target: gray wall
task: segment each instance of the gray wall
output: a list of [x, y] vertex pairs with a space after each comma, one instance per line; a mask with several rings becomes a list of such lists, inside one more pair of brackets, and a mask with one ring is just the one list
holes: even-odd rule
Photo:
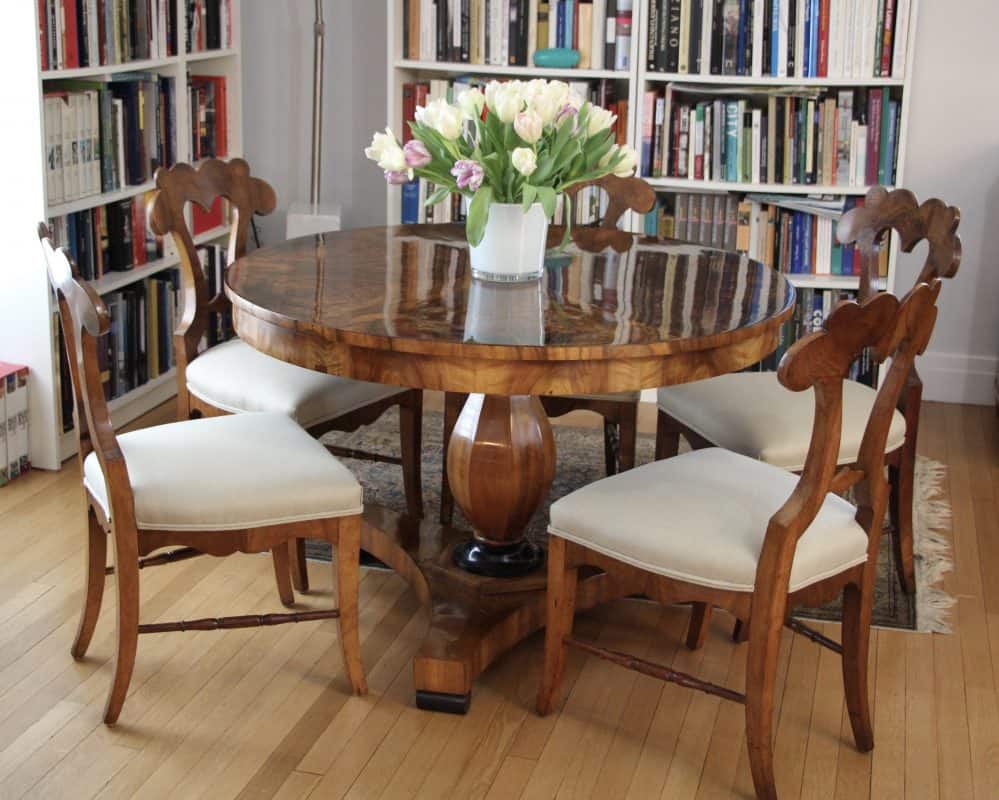
[[[279, 200], [278, 210], [259, 225], [265, 243], [283, 239], [287, 206], [291, 203], [308, 201], [310, 180], [312, 77], [314, 2], [310, 0], [243, 0], [242, 27], [245, 155], [257, 174], [274, 184]], [[385, 217], [385, 190], [377, 170], [362, 153], [374, 130], [384, 128], [386, 111], [385, 3], [380, 1], [324, 0], [324, 11], [327, 23], [324, 116], [322, 201], [342, 204], [344, 228], [383, 224]]]
[[[929, 399], [991, 404], [999, 353], [999, 179], [999, 51], [995, 35], [999, 28], [999, 4], [991, 0], [963, 0], [956, 2], [921, 0], [919, 14], [904, 183], [921, 199], [936, 196], [962, 209], [961, 232], [964, 256], [958, 277], [944, 286], [938, 321], [930, 349], [919, 365]], [[896, 288], [903, 290], [911, 286], [926, 251], [919, 249], [901, 261]]]
[[[904, 183], [922, 199], [936, 195], [961, 208], [965, 257], [958, 278], [945, 287], [939, 321], [931, 349], [921, 363], [928, 398], [951, 401], [989, 403], [999, 357], [999, 257], [993, 247], [999, 237], [999, 58], [994, 32], [999, 30], [999, 4], [988, 0], [920, 0]], [[282, 206], [263, 228], [268, 242], [283, 237], [285, 204], [308, 197], [309, 174], [312, 0], [243, 0], [243, 30], [246, 154], [258, 173], [275, 184]], [[376, 170], [361, 153], [372, 132], [385, 126], [386, 117], [386, 5], [384, 0], [324, 0], [328, 25], [323, 199], [343, 203], [345, 228], [384, 223], [386, 193]], [[900, 291], [910, 286], [918, 268], [917, 257], [902, 258], [897, 285]]]

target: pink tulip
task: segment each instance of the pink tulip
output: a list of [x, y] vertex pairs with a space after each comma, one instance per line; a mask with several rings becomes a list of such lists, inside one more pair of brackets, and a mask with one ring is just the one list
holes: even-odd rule
[[412, 170], [404, 170], [398, 171], [386, 170], [384, 173], [384, 178], [389, 184], [396, 185], [400, 185], [408, 183], [412, 178]]
[[464, 159], [456, 162], [450, 172], [456, 179], [457, 185], [459, 189], [469, 189], [473, 192], [477, 191], [482, 184], [484, 177], [484, 172], [482, 166], [473, 160], [465, 160]]
[[421, 141], [417, 139], [412, 139], [405, 144], [403, 149], [407, 166], [411, 168], [421, 168], [429, 164], [432, 159], [431, 155], [425, 144]]

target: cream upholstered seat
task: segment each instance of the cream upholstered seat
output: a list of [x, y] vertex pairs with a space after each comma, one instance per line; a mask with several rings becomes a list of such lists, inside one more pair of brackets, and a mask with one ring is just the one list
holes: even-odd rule
[[[811, 436], [814, 411], [814, 395], [812, 391], [793, 393], [783, 388], [773, 373], [754, 372], [731, 374], [683, 385], [661, 388], [658, 394], [658, 408], [713, 444], [791, 471], [800, 471], [803, 467]], [[855, 381], [844, 381], [842, 431], [838, 464], [855, 463], [866, 424], [876, 397], [876, 390]], [[885, 452], [892, 452], [904, 444], [906, 432], [905, 418], [897, 409], [892, 416]]]
[[399, 388], [333, 376], [296, 366], [264, 354], [236, 338], [215, 346], [202, 353], [186, 367], [187, 391], [207, 403], [228, 413], [263, 412], [280, 412], [295, 419], [302, 427], [309, 428], [405, 390]]
[[[783, 469], [719, 448], [707, 448], [645, 465], [598, 481], [563, 497], [551, 505], [549, 532], [645, 570], [693, 584], [735, 591], [753, 592], [759, 555], [770, 519], [788, 498], [800, 479]], [[797, 544], [789, 585], [792, 592], [866, 561], [868, 536], [854, 518], [856, 507], [830, 493], [817, 516]]]
[[[362, 510], [362, 488], [351, 472], [288, 416], [280, 413], [234, 415], [180, 422], [125, 433], [117, 437], [125, 461], [134, 497], [136, 523], [139, 529], [180, 530], [232, 530], [360, 514]], [[95, 453], [91, 453], [84, 462], [84, 484], [105, 513], [109, 513], [105, 480]]]

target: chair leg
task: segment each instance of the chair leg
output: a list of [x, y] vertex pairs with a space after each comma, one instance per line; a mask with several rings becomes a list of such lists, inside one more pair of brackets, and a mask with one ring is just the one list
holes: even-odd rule
[[421, 390], [411, 390], [400, 404], [400, 445], [404, 486], [409, 517], [420, 520], [423, 515], [422, 480], [421, 462], [422, 458], [422, 415], [423, 395]]
[[364, 695], [368, 692], [362, 663], [359, 633], [359, 619], [360, 517], [350, 517], [339, 520], [336, 550], [335, 575], [337, 586], [339, 616], [338, 628], [347, 675], [355, 694]]
[[890, 507], [893, 525], [892, 538], [900, 584], [906, 593], [911, 594], [915, 593], [915, 576], [913, 532], [914, 477], [916, 454], [915, 441], [911, 442], [907, 438], [900, 455], [900, 464], [889, 467]]
[[843, 647], [842, 668], [847, 706], [857, 748], [862, 752], [870, 751], [874, 745], [869, 706], [868, 679], [868, 663], [869, 641], [873, 588], [873, 579], [864, 574], [862, 586], [850, 584], [844, 589], [843, 604], [842, 642]]
[[741, 619], [736, 619], [733, 628], [732, 638], [735, 643], [746, 643], [749, 639], [749, 622]]
[[618, 463], [620, 451], [620, 442], [621, 432], [617, 423], [604, 419], [603, 425], [604, 433], [605, 470], [606, 476], [612, 476], [618, 472]]
[[440, 514], [440, 522], [445, 525], [450, 524], [453, 518], [454, 501], [450, 488], [447, 473], [447, 453], [451, 436], [467, 396], [462, 393], [455, 393], [447, 392], [445, 398], [444, 425], [442, 443], [442, 468]]
[[658, 410], [655, 449], [655, 461], [676, 456], [679, 450], [679, 433], [672, 424], [672, 419], [662, 409]]
[[91, 641], [100, 612], [106, 579], [105, 573], [107, 549], [107, 534], [102, 527], [93, 509], [88, 509], [88, 546], [87, 551], [85, 596], [76, 636], [70, 652], [75, 660], [84, 657]]
[[139, 578], [137, 536], [135, 531], [120, 533], [116, 529], [114, 533], [117, 606], [116, 614], [117, 624], [117, 638], [112, 681], [103, 717], [106, 725], [114, 725], [118, 720], [127, 692], [134, 668], [137, 650], [139, 615]]
[[566, 540], [552, 535], [549, 539], [546, 625], [544, 663], [541, 684], [537, 700], [537, 712], [542, 715], [550, 713], [557, 703], [565, 660], [567, 646], [564, 640], [571, 634], [576, 599], [577, 567], [566, 568]]
[[747, 746], [756, 796], [762, 800], [777, 800], [774, 764], [773, 734], [774, 700], [778, 656], [786, 603], [785, 596], [773, 596], [765, 599], [754, 597], [753, 608], [754, 624], [750, 627], [746, 682], [746, 724]]
[[688, 630], [686, 640], [686, 646], [691, 650], [698, 650], [703, 646], [714, 608], [710, 604], [702, 602], [694, 602], [692, 606], [691, 615], [688, 625]]
[[633, 403], [628, 406], [627, 410], [622, 412], [618, 430], [619, 434], [618, 449], [618, 466], [620, 473], [632, 469], [635, 465], [637, 439], [638, 403]]
[[291, 581], [289, 551], [293, 545], [289, 542], [276, 545], [271, 551], [276, 582], [281, 603], [286, 607], [294, 606], [294, 594]]
[[309, 591], [309, 582], [306, 557], [306, 540], [299, 538], [289, 540], [288, 547], [292, 584], [295, 590], [301, 593]]

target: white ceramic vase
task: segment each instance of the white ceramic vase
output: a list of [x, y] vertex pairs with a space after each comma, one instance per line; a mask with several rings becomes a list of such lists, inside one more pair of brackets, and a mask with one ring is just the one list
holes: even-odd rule
[[538, 279], [543, 273], [545, 249], [548, 227], [548, 220], [540, 203], [534, 203], [525, 213], [521, 204], [493, 203], [490, 207], [483, 239], [478, 246], [470, 246], [470, 261], [473, 278], [496, 282], [517, 282]]

